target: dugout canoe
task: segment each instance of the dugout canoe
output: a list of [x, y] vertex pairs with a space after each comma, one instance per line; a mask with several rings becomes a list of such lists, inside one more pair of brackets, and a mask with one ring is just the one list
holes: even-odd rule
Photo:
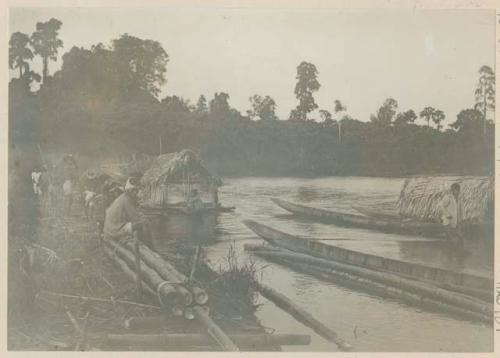
[[350, 206], [358, 212], [363, 215], [368, 217], [372, 217], [387, 220], [403, 220], [403, 218], [396, 213], [392, 213], [388, 211], [382, 211], [371, 208], [354, 205]]
[[[179, 204], [173, 204], [166, 207], [160, 207], [144, 205], [140, 205], [142, 210], [148, 213], [159, 213], [157, 214], [166, 213], [180, 214], [187, 215], [191, 215], [192, 213], [185, 205]], [[231, 212], [235, 210], [235, 206], [219, 206], [217, 207], [209, 205], [205, 205], [200, 211], [202, 214], [209, 213], [224, 213]]]
[[296, 215], [304, 217], [334, 223], [343, 226], [357, 227], [401, 234], [425, 236], [440, 237], [444, 237], [444, 230], [442, 225], [435, 223], [415, 221], [405, 221], [397, 219], [374, 217], [345, 213], [298, 204], [276, 198], [270, 198], [274, 203], [280, 207]]
[[[235, 210], [234, 206], [227, 207], [223, 206], [216, 206], [218, 207], [205, 205], [206, 206], [200, 209], [199, 208], [199, 212], [204, 213], [220, 213], [231, 212]], [[172, 206], [167, 208], [168, 211], [174, 213], [180, 213], [188, 215], [191, 215], [195, 213], [185, 205], [183, 206]]]
[[320, 241], [289, 234], [250, 220], [246, 220], [242, 222], [254, 232], [272, 245], [287, 249], [293, 251], [325, 259], [358, 266], [365, 267], [374, 270], [394, 273], [402, 276], [434, 283], [441, 285], [451, 285], [484, 290], [493, 290], [493, 278], [485, 276], [463, 272], [458, 272], [446, 269], [417, 263], [413, 263], [360, 252], [326, 244]]

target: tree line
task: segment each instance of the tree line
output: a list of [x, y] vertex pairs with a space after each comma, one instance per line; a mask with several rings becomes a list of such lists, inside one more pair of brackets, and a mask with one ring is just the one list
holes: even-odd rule
[[[195, 103], [176, 95], [161, 97], [161, 88], [166, 83], [169, 56], [159, 42], [124, 34], [107, 44], [98, 43], [89, 48], [73, 47], [62, 55], [62, 67], [50, 74], [49, 63], [56, 60], [63, 45], [58, 35], [63, 23], [56, 19], [38, 23], [31, 35], [15, 32], [9, 40], [9, 66], [18, 73], [9, 83], [9, 136], [11, 148], [34, 152], [39, 145], [48, 151], [81, 154], [98, 158], [136, 153], [156, 154], [188, 148], [196, 150], [209, 165], [222, 175], [397, 175], [450, 173], [463, 174], [491, 174], [493, 170], [494, 150], [494, 123], [487, 118], [495, 109], [495, 75], [489, 66], [479, 68], [477, 88], [470, 88], [476, 103], [467, 104], [446, 130], [442, 124], [447, 115], [442, 110], [427, 106], [418, 111], [412, 109], [400, 110], [396, 98], [387, 98], [367, 122], [351, 117], [345, 105], [338, 99], [332, 100], [332, 108], [319, 108], [313, 96], [321, 87], [318, 70], [313, 63], [303, 62], [298, 65], [294, 92], [297, 99], [297, 105], [286, 120], [279, 120], [275, 112], [277, 105], [273, 98], [264, 94], [254, 94], [249, 99], [252, 108], [244, 114], [232, 107], [229, 93], [217, 92], [210, 99], [202, 94]], [[30, 62], [39, 55], [43, 64], [41, 75], [32, 70]], [[319, 113], [319, 118], [313, 118], [312, 113]], [[419, 117], [424, 124], [416, 124]], [[37, 82], [40, 88], [32, 90]]]

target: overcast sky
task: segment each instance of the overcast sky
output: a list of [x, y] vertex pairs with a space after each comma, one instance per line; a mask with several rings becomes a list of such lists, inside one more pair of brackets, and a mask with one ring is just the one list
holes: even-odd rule
[[[250, 108], [248, 99], [252, 94], [269, 95], [277, 102], [277, 115], [285, 119], [297, 102], [293, 92], [297, 65], [302, 61], [312, 62], [318, 69], [321, 88], [315, 95], [319, 108], [333, 111], [333, 101], [338, 98], [346, 105], [351, 116], [366, 122], [388, 96], [398, 100], [400, 110], [414, 109], [418, 113], [425, 105], [441, 109], [447, 114], [446, 124], [454, 121], [458, 112], [473, 105], [479, 67], [483, 65], [494, 66], [495, 44], [495, 16], [493, 11], [485, 10], [292, 10], [288, 11], [223, 9], [199, 10], [155, 8], [12, 8], [10, 12], [10, 31], [32, 33], [37, 21], [47, 21], [53, 16], [63, 22], [60, 36], [65, 44], [57, 63], [50, 63], [50, 73], [59, 68], [62, 54], [74, 46], [88, 47], [99, 42], [106, 43], [124, 33], [160, 42], [170, 57], [167, 72], [168, 81], [161, 96], [176, 94], [195, 102], [201, 93], [210, 99], [215, 92], [227, 92], [230, 96], [230, 104], [243, 113]], [[40, 70], [42, 61], [38, 57], [33, 68]]]

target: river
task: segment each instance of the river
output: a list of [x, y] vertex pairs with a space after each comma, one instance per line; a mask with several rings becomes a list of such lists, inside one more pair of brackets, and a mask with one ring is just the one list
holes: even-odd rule
[[[213, 266], [224, 265], [229, 246], [234, 245], [242, 262], [250, 257], [243, 249], [244, 243], [263, 243], [261, 239], [241, 223], [245, 219], [252, 219], [289, 233], [324, 240], [326, 243], [374, 254], [484, 275], [493, 275], [493, 250], [482, 240], [474, 240], [465, 256], [457, 257], [451, 253], [446, 243], [425, 238], [381, 233], [357, 228], [342, 228], [332, 225], [300, 220], [288, 214], [269, 200], [272, 196], [313, 206], [355, 213], [351, 205], [374, 206], [393, 209], [403, 183], [403, 179], [390, 178], [332, 177], [317, 179], [278, 178], [254, 178], [226, 179], [220, 193], [220, 200], [223, 205], [236, 207], [234, 212], [220, 214], [215, 220], [206, 253]], [[353, 345], [356, 351], [443, 351], [448, 352], [493, 351], [493, 327], [408, 305], [397, 301], [346, 288], [293, 270], [283, 266], [255, 258], [262, 282], [281, 292], [303, 307]], [[312, 338], [311, 346], [283, 347], [287, 351], [336, 351], [337, 347], [308, 329], [271, 303], [261, 298], [262, 307], [256, 313], [262, 324], [278, 333], [297, 333], [310, 334]]]

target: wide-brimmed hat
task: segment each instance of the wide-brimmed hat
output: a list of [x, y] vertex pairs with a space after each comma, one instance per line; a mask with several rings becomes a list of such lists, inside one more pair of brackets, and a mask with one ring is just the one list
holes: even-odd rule
[[141, 186], [140, 179], [136, 177], [129, 177], [127, 180], [127, 181], [124, 188], [125, 190], [140, 189]]

